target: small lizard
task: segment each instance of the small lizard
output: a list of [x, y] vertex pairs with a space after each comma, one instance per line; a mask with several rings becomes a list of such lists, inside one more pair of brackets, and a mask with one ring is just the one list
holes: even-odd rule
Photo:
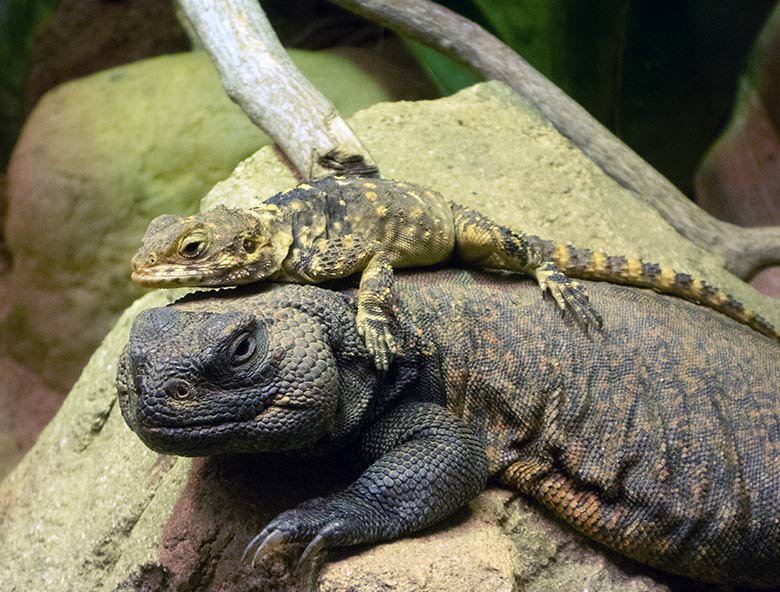
[[328, 177], [276, 194], [253, 209], [233, 209], [222, 206], [188, 217], [166, 215], [155, 218], [147, 228], [140, 251], [133, 257], [133, 281], [149, 287], [193, 286], [230, 286], [263, 280], [302, 283], [319, 283], [362, 271], [357, 324], [380, 368], [387, 368], [397, 348], [393, 334], [393, 268], [432, 266], [453, 260], [471, 267], [522, 272], [535, 277], [540, 287], [550, 293], [562, 310], [569, 310], [586, 329], [602, 326], [602, 315], [590, 304], [584, 285], [570, 278], [593, 279], [650, 288], [704, 304], [773, 337], [780, 338], [772, 325], [723, 291], [698, 278], [634, 258], [612, 256], [527, 235], [498, 224], [475, 211], [447, 200], [441, 194], [409, 183], [385, 179], [354, 177]]
[[246, 552], [257, 557], [285, 542], [304, 543], [303, 562], [323, 548], [377, 542], [403, 536], [438, 522], [476, 495], [491, 476], [531, 497], [584, 534], [618, 552], [658, 568], [707, 581], [756, 586], [780, 586], [780, 344], [709, 309], [650, 291], [601, 283], [587, 285], [593, 301], [607, 314], [599, 340], [571, 329], [553, 308], [538, 306], [536, 287], [520, 276], [445, 270], [397, 275], [399, 340], [405, 352], [386, 373], [378, 371], [356, 329], [355, 289], [340, 293], [313, 286], [276, 285], [197, 294], [171, 306], [143, 311], [135, 321], [117, 369], [119, 403], [126, 422], [150, 448], [162, 453], [196, 456], [242, 452], [285, 452], [293, 469], [298, 454], [357, 460], [363, 473], [342, 491], [283, 512], [265, 526]]

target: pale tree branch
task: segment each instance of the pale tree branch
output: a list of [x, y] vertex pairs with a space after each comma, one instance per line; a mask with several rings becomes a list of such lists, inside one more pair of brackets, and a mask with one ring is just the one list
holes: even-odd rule
[[529, 102], [606, 173], [658, 211], [678, 232], [723, 260], [725, 267], [740, 277], [749, 277], [761, 268], [780, 263], [780, 227], [744, 228], [718, 220], [694, 204], [668, 180], [602, 125], [583, 108], [502, 42], [478, 25], [429, 0], [331, 0], [336, 4], [433, 48], [476, 71], [487, 79], [503, 81]]
[[376, 167], [369, 153], [333, 106], [297, 69], [279, 42], [257, 0], [179, 0], [179, 7], [216, 66], [228, 96], [244, 110], [251, 120], [275, 141], [300, 173], [307, 179], [317, 178], [338, 172], [376, 173]]

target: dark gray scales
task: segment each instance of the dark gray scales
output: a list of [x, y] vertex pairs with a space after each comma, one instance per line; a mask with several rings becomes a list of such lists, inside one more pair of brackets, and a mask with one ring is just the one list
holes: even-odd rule
[[[535, 498], [580, 531], [621, 553], [665, 570], [707, 581], [758, 586], [780, 586], [780, 344], [710, 309], [646, 290], [587, 282], [593, 303], [606, 313], [603, 330], [594, 336], [572, 329], [573, 320], [539, 304], [538, 288], [532, 282], [494, 274], [443, 271], [398, 276], [400, 335], [405, 352], [385, 374], [377, 371], [354, 327], [355, 293], [337, 293], [310, 286], [278, 286], [200, 296], [174, 306], [142, 313], [134, 326], [118, 375], [119, 400], [126, 421], [150, 447], [163, 452], [188, 455], [237, 451], [286, 451], [308, 455], [337, 450], [358, 454], [366, 468], [360, 478], [339, 494], [282, 514], [261, 532], [249, 555], [287, 541], [307, 542], [306, 557], [324, 547], [386, 540], [434, 523], [476, 494], [491, 475]], [[184, 400], [171, 387], [187, 384]]]

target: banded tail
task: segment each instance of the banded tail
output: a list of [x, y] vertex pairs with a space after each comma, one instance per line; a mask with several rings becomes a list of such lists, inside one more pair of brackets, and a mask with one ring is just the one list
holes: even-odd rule
[[635, 257], [616, 256], [608, 255], [603, 252], [577, 248], [566, 244], [544, 241], [545, 256], [552, 260], [567, 276], [583, 279], [605, 281], [612, 283], [653, 289], [660, 293], [674, 295], [699, 304], [707, 306], [769, 337], [780, 340], [780, 334], [771, 323], [719, 288], [711, 285], [702, 279], [655, 263], [649, 263]]

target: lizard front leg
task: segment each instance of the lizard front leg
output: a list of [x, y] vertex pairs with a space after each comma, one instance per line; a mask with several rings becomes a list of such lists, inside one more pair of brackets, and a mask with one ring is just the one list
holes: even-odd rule
[[483, 489], [488, 476], [488, 465], [483, 442], [457, 417], [445, 408], [433, 403], [410, 402], [401, 405], [365, 431], [358, 443], [358, 453], [362, 461], [371, 463], [358, 479], [343, 491], [327, 498], [311, 500], [276, 517], [249, 543], [243, 556], [253, 555], [253, 563], [266, 551], [280, 544], [304, 541], [307, 545], [298, 563], [299, 567], [327, 547], [352, 545], [387, 540], [417, 531], [442, 519], [469, 501]]
[[378, 243], [350, 234], [339, 238], [317, 240], [311, 247], [293, 249], [291, 259], [286, 271], [290, 279], [314, 283], [345, 277], [362, 269], [356, 322], [358, 331], [379, 370], [387, 370], [394, 355], [398, 354], [397, 345], [390, 326], [396, 321], [393, 309], [393, 278], [392, 259]]
[[367, 348], [374, 358], [377, 368], [384, 371], [388, 370], [392, 358], [399, 353], [396, 342], [391, 329], [391, 325], [395, 320], [395, 313], [393, 309], [393, 269], [390, 263], [390, 258], [385, 252], [380, 252], [371, 259], [362, 274], [358, 299], [358, 308], [356, 318], [357, 331], [363, 338]]
[[565, 275], [545, 252], [543, 239], [519, 232], [498, 224], [475, 211], [451, 201], [456, 235], [456, 254], [459, 260], [470, 266], [521, 272], [534, 277], [543, 291], [549, 292], [562, 310], [571, 312], [576, 320], [587, 329], [602, 326], [603, 320], [597, 309], [591, 304], [585, 287], [579, 282]]

